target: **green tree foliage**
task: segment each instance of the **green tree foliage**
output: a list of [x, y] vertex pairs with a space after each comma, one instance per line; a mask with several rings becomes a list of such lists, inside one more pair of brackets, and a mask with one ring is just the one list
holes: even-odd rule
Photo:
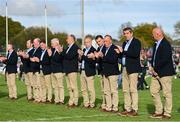
[[[8, 35], [10, 42], [20, 33], [26, 28], [23, 26], [23, 24], [22, 26], [20, 22], [15, 21], [10, 18], [8, 18]], [[4, 48], [5, 47], [6, 41], [6, 17], [0, 16], [0, 46], [1, 44]]]
[[174, 25], [175, 31], [175, 32], [179, 37], [180, 35], [180, 21], [179, 21]]

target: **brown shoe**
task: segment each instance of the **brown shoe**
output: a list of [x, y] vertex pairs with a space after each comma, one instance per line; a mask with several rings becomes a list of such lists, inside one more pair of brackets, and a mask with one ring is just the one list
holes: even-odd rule
[[111, 110], [101, 109], [101, 112], [113, 112]]
[[158, 114], [154, 113], [150, 116], [150, 118], [161, 119], [163, 115], [162, 114]]
[[128, 116], [133, 117], [139, 116], [138, 115], [138, 114], [135, 110], [131, 110], [133, 111], [128, 112]]
[[110, 112], [114, 113], [118, 113], [118, 110], [113, 110]]
[[33, 101], [35, 99], [31, 98], [26, 100], [30, 101]]
[[78, 106], [74, 104], [71, 104], [73, 105], [68, 104], [67, 106], [70, 108], [73, 108]]
[[128, 114], [129, 112], [125, 110], [126, 111], [119, 112], [118, 115], [121, 116], [128, 116]]
[[171, 119], [171, 116], [163, 115], [162, 118], [163, 120], [167, 120]]

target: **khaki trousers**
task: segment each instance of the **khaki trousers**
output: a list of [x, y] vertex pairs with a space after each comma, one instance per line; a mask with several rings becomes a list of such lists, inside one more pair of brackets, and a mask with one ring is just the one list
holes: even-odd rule
[[163, 112], [163, 106], [161, 101], [160, 92], [160, 84], [161, 82], [163, 95], [165, 99], [164, 107], [164, 115], [169, 116], [171, 116], [172, 106], [172, 76], [167, 76], [165, 77], [159, 78], [159, 83], [158, 80], [156, 78], [152, 77], [152, 79], [150, 87], [150, 91], [153, 98], [153, 99], [155, 106], [155, 113], [160, 114], [162, 114]]
[[104, 109], [106, 109], [106, 103], [105, 98], [104, 87], [104, 83], [102, 75], [100, 75], [100, 83], [101, 87], [102, 101], [101, 108]]
[[41, 89], [40, 77], [40, 73], [39, 72], [35, 72], [34, 74], [33, 72], [33, 88], [34, 98], [36, 102], [40, 102], [41, 100], [41, 93], [40, 95]]
[[54, 90], [55, 101], [54, 99], [55, 103], [60, 103], [58, 102], [64, 103], [64, 89], [63, 78], [64, 74], [62, 73], [53, 73], [51, 74], [52, 82], [52, 86]]
[[26, 73], [24, 75], [25, 79], [25, 83], [27, 90], [27, 99], [29, 100], [33, 98], [33, 82], [32, 84], [33, 78], [33, 73], [31, 72]]
[[46, 100], [51, 101], [52, 99], [52, 88], [51, 79], [51, 75], [50, 74], [46, 75], [44, 75], [41, 71], [40, 75], [40, 79], [41, 87], [40, 92], [41, 100], [42, 102], [46, 102]]
[[74, 105], [72, 104], [78, 105], [78, 98], [79, 94], [78, 94], [77, 79], [77, 72], [71, 72], [73, 73], [68, 73], [67, 76], [66, 80], [67, 82], [67, 87], [69, 92], [70, 100], [69, 98], [69, 103], [67, 104], [72, 105]]
[[122, 86], [124, 97], [124, 107], [127, 111], [131, 111], [132, 109], [136, 111], [138, 111], [138, 94], [137, 87], [138, 77], [138, 73], [134, 73], [130, 74], [127, 73], [126, 68], [123, 68], [122, 77]]
[[[86, 107], [88, 107], [90, 105], [92, 107], [96, 106], [95, 105], [95, 95], [94, 80], [94, 76], [87, 77], [84, 70], [83, 72], [82, 70], [81, 74], [81, 78], [80, 76], [81, 82], [81, 87], [82, 95], [84, 100], [83, 100], [85, 108]], [[89, 91], [89, 96], [88, 94]]]
[[16, 74], [15, 73], [11, 73], [11, 74], [6, 73], [7, 83], [8, 88], [9, 92], [9, 97], [12, 98], [17, 98], [17, 91], [16, 88], [17, 90], [16, 85]]
[[104, 86], [104, 90], [106, 102], [106, 110], [108, 111], [115, 110], [113, 111], [118, 111], [118, 85], [117, 81], [118, 79], [118, 75], [112, 75], [114, 76], [109, 76], [107, 77], [103, 76]]

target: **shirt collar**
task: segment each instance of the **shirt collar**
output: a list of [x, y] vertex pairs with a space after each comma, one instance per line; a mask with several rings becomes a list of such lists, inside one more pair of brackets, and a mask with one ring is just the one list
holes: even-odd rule
[[131, 39], [126, 42], [130, 44], [133, 39], [133, 36]]
[[161, 39], [156, 42], [156, 46], [159, 46], [163, 38]]
[[73, 44], [68, 45], [68, 47], [73, 47], [71, 46], [75, 43], [71, 43]]

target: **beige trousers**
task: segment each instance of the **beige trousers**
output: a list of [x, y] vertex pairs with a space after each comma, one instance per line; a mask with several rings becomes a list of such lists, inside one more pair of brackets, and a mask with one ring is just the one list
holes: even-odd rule
[[118, 79], [118, 75], [112, 75], [114, 76], [109, 76], [107, 77], [103, 76], [104, 86], [104, 90], [106, 102], [106, 110], [108, 111], [115, 110], [113, 111], [118, 111], [118, 100], [119, 102], [118, 97], [118, 85], [117, 81]]
[[71, 72], [73, 73], [68, 73], [67, 76], [66, 80], [67, 82], [67, 87], [69, 92], [70, 100], [69, 98], [69, 103], [67, 104], [72, 105], [74, 105], [72, 104], [78, 105], [78, 95], [79, 97], [77, 82], [77, 72]]
[[15, 73], [11, 73], [11, 74], [6, 73], [7, 83], [9, 93], [9, 97], [12, 98], [17, 98], [17, 94], [16, 81], [16, 74]]
[[80, 76], [81, 82], [81, 88], [83, 99], [84, 106], [87, 107], [90, 105], [92, 107], [96, 106], [95, 105], [95, 95], [94, 80], [94, 76], [87, 77], [84, 70], [83, 72], [82, 70], [81, 74], [81, 78]]
[[33, 78], [33, 73], [31, 72], [26, 73], [24, 75], [25, 79], [25, 83], [27, 90], [27, 99], [29, 100], [33, 98], [33, 82], [32, 84]]
[[58, 102], [64, 103], [64, 89], [63, 78], [64, 74], [62, 73], [53, 73], [51, 74], [52, 82], [52, 86], [54, 90], [55, 101], [54, 99], [55, 103], [60, 103]]
[[163, 112], [163, 106], [161, 101], [160, 92], [160, 84], [162, 85], [162, 89], [163, 95], [165, 99], [164, 107], [164, 115], [169, 116], [171, 116], [172, 106], [172, 76], [168, 76], [160, 78], [159, 77], [159, 81], [155, 78], [153, 77], [151, 82], [150, 89], [151, 95], [152, 95], [155, 106], [155, 113], [160, 114], [162, 114]]
[[44, 75], [41, 71], [40, 75], [40, 79], [41, 87], [40, 92], [41, 100], [42, 102], [46, 102], [46, 100], [51, 101], [52, 101], [52, 90], [51, 75], [50, 74], [46, 75]]
[[126, 68], [123, 68], [122, 77], [122, 86], [124, 97], [124, 107], [127, 111], [131, 111], [132, 109], [136, 111], [138, 111], [138, 94], [137, 87], [138, 77], [138, 73], [134, 73], [130, 74], [127, 73]]

